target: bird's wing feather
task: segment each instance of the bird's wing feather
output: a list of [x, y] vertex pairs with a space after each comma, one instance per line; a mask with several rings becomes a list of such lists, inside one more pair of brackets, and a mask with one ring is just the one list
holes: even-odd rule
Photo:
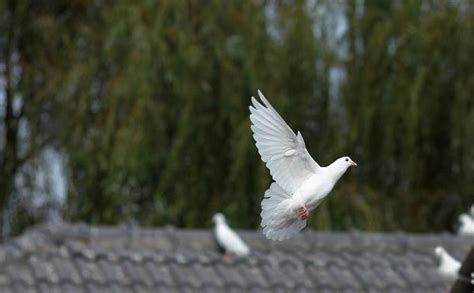
[[310, 155], [306, 149], [304, 140], [300, 132], [296, 135], [283, 119], [263, 95], [259, 90], [258, 92], [259, 96], [263, 103], [263, 105], [252, 96], [252, 106], [249, 107], [251, 113], [250, 118], [252, 123], [251, 127], [258, 151], [270, 172], [273, 178], [279, 185], [290, 193], [294, 193], [299, 186], [308, 178], [319, 171], [320, 167]]

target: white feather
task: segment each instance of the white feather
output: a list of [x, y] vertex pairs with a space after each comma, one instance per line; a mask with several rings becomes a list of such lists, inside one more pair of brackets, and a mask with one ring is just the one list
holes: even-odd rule
[[252, 97], [252, 104], [249, 108], [250, 112], [251, 127], [258, 151], [275, 181], [265, 193], [265, 197], [261, 203], [262, 209], [261, 213], [263, 232], [269, 240], [284, 240], [293, 236], [306, 226], [306, 221], [300, 218], [298, 210], [303, 207], [309, 210], [315, 209], [330, 191], [349, 166], [356, 165], [350, 158], [344, 157], [337, 160], [328, 167], [320, 167], [307, 151], [303, 137], [299, 131], [296, 135], [259, 90], [258, 93], [262, 103]]
[[267, 237], [268, 239], [277, 240], [284, 240], [290, 238], [301, 230], [306, 226], [306, 221], [294, 216], [291, 212], [291, 206], [293, 202], [292, 198], [287, 193], [287, 192], [276, 183], [272, 183], [269, 189], [265, 193], [264, 199], [261, 204], [262, 210], [261, 214], [262, 220], [261, 225], [263, 228], [263, 232]]
[[232, 254], [238, 256], [244, 256], [248, 255], [250, 251], [248, 247], [238, 235], [238, 234], [229, 227], [226, 222], [225, 218], [222, 214], [218, 213], [213, 216], [213, 219], [215, 226], [214, 232], [216, 240], [221, 247], [226, 251], [226, 253]]
[[269, 169], [274, 180], [284, 189], [292, 193], [296, 191], [306, 179], [317, 173], [320, 167], [309, 154], [305, 146], [303, 138], [301, 134], [296, 135], [266, 99], [260, 91], [257, 91], [263, 103], [263, 106], [252, 96], [252, 104], [254, 105], [249, 107], [251, 113], [250, 118], [253, 125], [251, 126], [259, 153]]
[[438, 258], [440, 263], [439, 262], [438, 271], [439, 273], [446, 278], [451, 279], [456, 279], [458, 275], [458, 273], [461, 267], [461, 263], [455, 259], [448, 253], [446, 251], [443, 247], [439, 246], [435, 248], [435, 254]]

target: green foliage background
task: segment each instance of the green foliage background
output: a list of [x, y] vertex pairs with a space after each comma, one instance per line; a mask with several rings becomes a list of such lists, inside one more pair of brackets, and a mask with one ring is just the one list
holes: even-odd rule
[[326, 166], [339, 156], [350, 155], [360, 166], [344, 176], [331, 195], [310, 219], [310, 225], [318, 229], [345, 229], [435, 231], [451, 229], [457, 215], [473, 203], [474, 185], [474, 15], [472, 1], [441, 1], [423, 0], [401, 1], [368, 0], [362, 1], [262, 1], [196, 1], [79, 1], [3, 1], [0, 5], [0, 61], [5, 101], [0, 106], [0, 209], [6, 211], [12, 198], [19, 198], [13, 223], [16, 231], [45, 217], [43, 212], [32, 212], [33, 189], [27, 189], [35, 180], [25, 181], [21, 190], [14, 181], [19, 176], [33, 177], [40, 167], [41, 153], [47, 148], [56, 150], [64, 156], [67, 175], [67, 200], [61, 211], [66, 220], [102, 224], [114, 224], [135, 220], [144, 225], [176, 225], [182, 227], [207, 227], [213, 213], [221, 210], [235, 227], [256, 229], [259, 224], [260, 201], [271, 180], [257, 153], [249, 128], [248, 109], [250, 98], [260, 88], [295, 130], [301, 130], [310, 152], [319, 163]]

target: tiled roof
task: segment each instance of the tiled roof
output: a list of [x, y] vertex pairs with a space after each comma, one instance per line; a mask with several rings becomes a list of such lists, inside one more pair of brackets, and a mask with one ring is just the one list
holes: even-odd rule
[[0, 245], [0, 292], [224, 292], [312, 292], [316, 290], [320, 292], [447, 292], [453, 283], [438, 276], [433, 250], [436, 245], [442, 245], [458, 259], [463, 259], [474, 242], [474, 238], [453, 236], [448, 234], [427, 234], [421, 235], [398, 233], [391, 234], [354, 232], [342, 233], [316, 232], [308, 229], [294, 239], [286, 242], [273, 242], [265, 240], [259, 231], [239, 231], [252, 250], [251, 255], [244, 258], [225, 260], [218, 251], [210, 230], [185, 230], [169, 228], [149, 229], [134, 227], [93, 227], [77, 224], [39, 225], [18, 237]]

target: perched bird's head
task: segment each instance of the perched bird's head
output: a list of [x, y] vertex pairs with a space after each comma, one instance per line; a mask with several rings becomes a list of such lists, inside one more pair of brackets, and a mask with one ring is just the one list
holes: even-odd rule
[[212, 218], [212, 219], [215, 225], [216, 224], [225, 223], [225, 219], [224, 215], [220, 213], [216, 213]]
[[437, 246], [435, 249], [435, 253], [437, 257], [438, 255], [439, 259], [445, 252], [444, 248], [440, 246]]
[[463, 224], [467, 224], [471, 222], [471, 218], [468, 214], [464, 213], [460, 215], [459, 216], [459, 222]]

